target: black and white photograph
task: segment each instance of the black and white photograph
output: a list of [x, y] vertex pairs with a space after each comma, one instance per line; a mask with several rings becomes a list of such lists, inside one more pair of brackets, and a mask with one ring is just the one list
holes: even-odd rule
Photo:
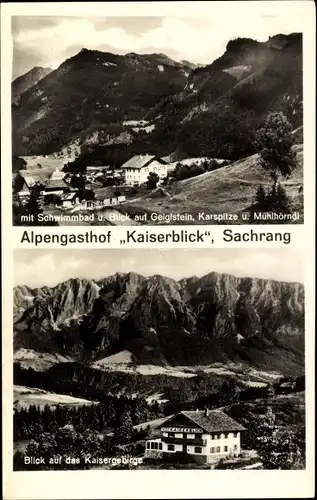
[[157, 225], [256, 224], [303, 224], [303, 81], [302, 32], [298, 31], [299, 17], [289, 5], [281, 10], [271, 2], [266, 14], [255, 6], [263, 2], [203, 2], [209, 5], [205, 16], [150, 16], [12, 16], [11, 30], [13, 50], [11, 97], [12, 121], [12, 202], [13, 224], [31, 226]]
[[273, 470], [305, 470], [305, 365], [303, 260], [297, 249], [222, 249], [115, 250], [19, 249], [14, 250], [14, 395], [13, 422], [15, 471], [62, 470], [150, 470], [154, 469]]

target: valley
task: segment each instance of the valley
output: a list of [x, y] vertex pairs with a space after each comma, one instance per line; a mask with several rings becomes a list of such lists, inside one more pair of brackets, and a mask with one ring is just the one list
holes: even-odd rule
[[[20, 217], [27, 211], [54, 215], [54, 221], [40, 219], [31, 222], [40, 225], [77, 225], [81, 223], [68, 218], [79, 213], [92, 217], [84, 225], [169, 224], [169, 218], [176, 224], [257, 224], [252, 215], [257, 206], [257, 191], [260, 186], [269, 194], [272, 188], [272, 174], [261, 165], [259, 133], [265, 126], [268, 118], [278, 114], [289, 130], [293, 147], [288, 161], [294, 164], [289, 175], [281, 173], [279, 180], [282, 212], [294, 214], [293, 219], [282, 222], [303, 224], [303, 170], [302, 37], [300, 33], [278, 34], [262, 42], [243, 37], [228, 41], [224, 53], [217, 59], [203, 66], [184, 61], [178, 62], [161, 53], [118, 55], [84, 48], [76, 55], [66, 60], [56, 69], [36, 68], [12, 83], [13, 217], [15, 226], [30, 222]], [[271, 201], [267, 209], [259, 207], [261, 212], [280, 211]], [[232, 222], [218, 219], [224, 212], [234, 216]], [[111, 213], [114, 209], [127, 220], [113, 220]], [[163, 165], [158, 176], [153, 161]], [[131, 160], [135, 165], [129, 174], [128, 164]], [[35, 199], [33, 206], [29, 199], [33, 192]]]

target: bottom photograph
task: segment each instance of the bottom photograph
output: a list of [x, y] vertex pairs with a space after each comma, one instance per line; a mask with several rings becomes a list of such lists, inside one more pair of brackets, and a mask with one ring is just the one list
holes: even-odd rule
[[74, 250], [34, 250], [14, 251], [14, 271], [15, 277], [13, 322], [14, 328], [13, 467], [15, 471], [27, 470], [210, 469], [216, 470], [305, 469], [305, 351], [303, 263], [300, 254], [294, 249], [264, 249]]

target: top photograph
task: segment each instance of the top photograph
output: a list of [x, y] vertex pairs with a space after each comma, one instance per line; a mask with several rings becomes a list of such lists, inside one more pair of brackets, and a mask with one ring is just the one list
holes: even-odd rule
[[89, 226], [291, 224], [303, 224], [303, 67], [302, 34], [296, 30], [296, 20], [289, 17], [260, 16], [251, 11], [249, 17], [235, 17], [223, 7], [214, 11], [212, 17], [110, 17], [12, 16], [11, 30], [13, 49], [11, 97], [12, 121], [12, 217], [14, 226]]

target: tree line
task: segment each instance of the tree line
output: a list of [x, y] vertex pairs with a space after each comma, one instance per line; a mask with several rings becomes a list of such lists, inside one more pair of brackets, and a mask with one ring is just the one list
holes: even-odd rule
[[[131, 439], [133, 426], [157, 418], [164, 415], [157, 402], [150, 404], [143, 398], [138, 397], [134, 398], [121, 395], [117, 397], [108, 395], [98, 402], [87, 405], [76, 406], [56, 405], [55, 409], [46, 404], [43, 409], [39, 406], [31, 405], [27, 408], [17, 407], [14, 412], [14, 440], [17, 441], [33, 439], [37, 439], [43, 432], [54, 434], [60, 428], [71, 424], [80, 434], [88, 429], [93, 432], [103, 433], [113, 431], [116, 436], [122, 436], [116, 440], [121, 443]], [[123, 434], [125, 429], [126, 435]]]

